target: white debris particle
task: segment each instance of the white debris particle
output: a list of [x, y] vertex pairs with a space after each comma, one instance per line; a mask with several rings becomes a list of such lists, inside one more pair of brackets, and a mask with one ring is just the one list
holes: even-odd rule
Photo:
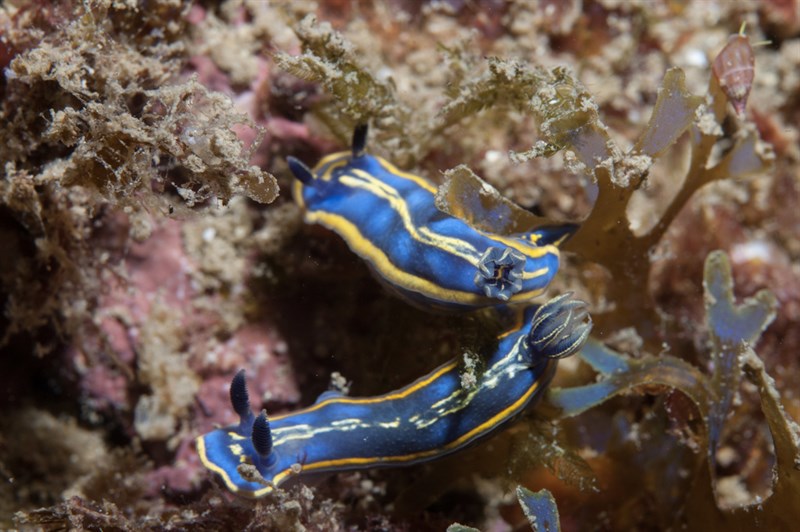
[[206, 243], [213, 241], [216, 236], [216, 229], [213, 227], [208, 227], [203, 230], [202, 234], [202, 238]]

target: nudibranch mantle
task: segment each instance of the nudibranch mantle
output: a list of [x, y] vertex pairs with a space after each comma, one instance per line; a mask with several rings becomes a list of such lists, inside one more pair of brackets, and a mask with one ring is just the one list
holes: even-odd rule
[[[198, 438], [197, 447], [203, 464], [218, 475], [232, 492], [253, 498], [266, 495], [285, 482], [305, 475], [359, 468], [399, 466], [430, 460], [456, 451], [497, 430], [519, 414], [546, 389], [554, 373], [558, 359], [579, 351], [591, 330], [591, 322], [583, 302], [569, 299], [566, 293], [539, 307], [530, 307], [524, 311], [522, 325], [500, 335], [493, 353], [485, 353], [486, 369], [478, 377], [476, 384], [467, 388], [462, 385], [458, 360], [451, 361], [404, 388], [380, 396], [359, 398], [325, 394], [311, 407], [267, 420], [265, 411], [258, 418], [251, 413], [243, 370], [234, 379], [231, 388], [231, 401], [240, 418], [240, 424], [217, 429]], [[255, 467], [262, 479], [243, 474], [241, 466]]]
[[492, 234], [439, 210], [435, 203], [437, 187], [423, 177], [402, 171], [384, 159], [364, 153], [366, 126], [355, 130], [352, 151], [329, 154], [312, 170], [296, 159], [289, 157], [288, 163], [296, 178], [294, 193], [295, 199], [304, 210], [307, 223], [318, 223], [338, 233], [355, 253], [367, 261], [379, 280], [403, 298], [419, 306], [444, 310], [468, 310], [480, 307], [526, 302], [541, 294], [557, 272], [559, 265], [558, 244], [569, 236], [571, 225], [538, 228], [530, 232], [510, 235]]

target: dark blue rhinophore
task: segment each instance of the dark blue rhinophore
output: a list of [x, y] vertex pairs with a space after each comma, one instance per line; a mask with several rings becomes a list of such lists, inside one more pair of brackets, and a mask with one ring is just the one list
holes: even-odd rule
[[267, 416], [266, 410], [262, 410], [258, 417], [253, 421], [251, 440], [255, 451], [259, 458], [258, 465], [265, 467], [269, 467], [275, 462], [276, 458], [273, 452], [273, 441], [269, 423]]
[[287, 159], [287, 163], [295, 178], [307, 185], [313, 181], [314, 177], [312, 170], [307, 166], [296, 158], [289, 156]]
[[359, 124], [354, 129], [351, 145], [351, 154], [354, 159], [361, 157], [365, 154], [368, 135], [368, 128], [367, 124]]
[[253, 416], [250, 405], [249, 394], [247, 389], [245, 372], [242, 368], [234, 377], [231, 384], [229, 392], [231, 404], [234, 410], [240, 418], [240, 430], [245, 433], [249, 431], [253, 423]]

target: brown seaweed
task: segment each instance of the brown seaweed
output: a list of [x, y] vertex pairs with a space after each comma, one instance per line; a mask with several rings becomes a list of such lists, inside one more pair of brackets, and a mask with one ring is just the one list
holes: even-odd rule
[[[714, 252], [707, 258], [704, 283], [707, 320], [711, 336], [712, 374], [707, 375], [688, 363], [669, 355], [631, 359], [594, 341], [590, 342], [581, 354], [582, 359], [602, 375], [598, 382], [579, 387], [552, 390], [548, 398], [552, 414], [559, 418], [575, 416], [608, 400], [615, 395], [637, 388], [653, 389], [653, 385], [678, 390], [689, 398], [697, 409], [706, 427], [701, 447], [706, 449], [704, 456], [709, 476], [700, 475], [695, 482], [694, 491], [685, 503], [690, 507], [696, 506], [698, 511], [686, 513], [690, 528], [701, 529], [705, 525], [718, 528], [749, 530], [764, 526], [768, 529], [785, 529], [798, 518], [796, 505], [791, 501], [800, 480], [796, 465], [800, 456], [800, 436], [797, 425], [786, 415], [771, 378], [765, 373], [763, 363], [751, 348], [775, 316], [775, 298], [765, 290], [737, 305], [734, 300], [730, 265], [724, 252]], [[728, 416], [733, 398], [738, 392], [742, 377], [756, 385], [775, 447], [776, 467], [772, 494], [764, 500], [745, 507], [720, 509], [718, 504], [711, 504], [717, 511], [711, 515], [698, 509], [704, 505], [699, 499], [716, 497], [716, 453], [723, 425]]]

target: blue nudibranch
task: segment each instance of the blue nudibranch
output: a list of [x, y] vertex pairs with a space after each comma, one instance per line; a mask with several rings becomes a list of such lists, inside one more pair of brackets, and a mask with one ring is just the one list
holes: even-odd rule
[[352, 151], [328, 155], [312, 170], [295, 158], [288, 157], [288, 165], [296, 178], [295, 199], [305, 210], [306, 222], [322, 224], [339, 234], [354, 252], [366, 260], [379, 279], [402, 297], [420, 306], [448, 310], [468, 310], [481, 307], [526, 302], [541, 294], [555, 275], [559, 265], [558, 244], [569, 236], [574, 227], [568, 224], [538, 228], [529, 232], [505, 236], [480, 230], [465, 221], [440, 211], [435, 204], [436, 186], [424, 178], [400, 170], [382, 158], [365, 153], [367, 127], [362, 125], [354, 131]]
[[251, 410], [243, 370], [236, 375], [230, 388], [231, 404], [241, 420], [238, 424], [215, 430], [198, 438], [197, 447], [204, 466], [220, 476], [230, 490], [240, 495], [255, 497], [266, 495], [285, 482], [317, 473], [363, 468], [400, 466], [431, 460], [456, 451], [497, 430], [515, 417], [543, 393], [553, 376], [558, 359], [574, 353], [581, 349], [591, 329], [591, 321], [584, 302], [570, 299], [567, 293], [537, 307], [530, 307], [524, 311], [522, 325], [500, 335], [493, 353], [483, 353], [487, 366], [471, 387], [462, 385], [458, 359], [451, 361], [404, 388], [377, 397], [355, 398], [325, 393], [311, 407], [267, 420], [266, 411], [255, 417]]

